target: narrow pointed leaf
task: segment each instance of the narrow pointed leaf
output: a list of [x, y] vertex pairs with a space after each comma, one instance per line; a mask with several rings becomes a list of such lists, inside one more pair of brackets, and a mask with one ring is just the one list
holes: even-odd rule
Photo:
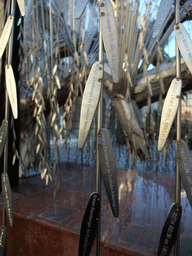
[[114, 217], [118, 217], [119, 213], [118, 191], [117, 170], [115, 156], [113, 150], [112, 143], [109, 134], [107, 130], [103, 128], [101, 128], [98, 139], [99, 149], [99, 160], [101, 172], [104, 182], [105, 187], [110, 204]]
[[2, 225], [0, 229], [0, 248], [4, 250], [5, 249], [6, 239], [6, 226]]
[[14, 19], [13, 15], [10, 15], [7, 20], [3, 29], [2, 33], [0, 37], [0, 59], [1, 59], [7, 44], [10, 36], [13, 24]]
[[190, 203], [192, 208], [192, 160], [187, 146], [185, 142], [181, 140], [177, 144], [177, 153], [179, 168], [180, 175], [183, 186], [185, 190]]
[[78, 0], [77, 3], [76, 7], [75, 8], [75, 18], [78, 19], [82, 16], [82, 15], [89, 0]]
[[177, 42], [179, 47], [179, 49], [183, 57], [183, 58], [191, 73], [192, 75], [192, 42], [188, 33], [183, 25], [184, 24], [179, 23], [178, 25], [175, 25], [174, 29], [176, 37]]
[[93, 242], [97, 233], [98, 223], [98, 221], [100, 217], [100, 196], [98, 193], [95, 193], [91, 194], [87, 207], [84, 215], [81, 227], [79, 245], [79, 249], [78, 256], [89, 256]]
[[161, 1], [158, 12], [157, 18], [154, 25], [153, 38], [156, 38], [162, 29], [163, 26], [167, 17], [170, 12], [173, 2], [173, 0], [161, 0]]
[[17, 0], [17, 1], [21, 15], [21, 16], [25, 16], [25, 7], [24, 0]]
[[178, 231], [180, 224], [182, 209], [181, 205], [177, 204], [174, 204], [171, 209], [163, 227], [161, 235], [160, 240], [158, 251], [158, 256], [169, 256], [172, 248], [175, 243], [177, 237]]
[[99, 100], [101, 88], [101, 83], [103, 75], [103, 66], [100, 62], [95, 62], [93, 65], [88, 78], [84, 91], [81, 108], [80, 120], [79, 135], [78, 146], [81, 150], [83, 148], [89, 132], [90, 128], [95, 112]]
[[119, 56], [118, 35], [118, 29], [114, 13], [113, 7], [110, 1], [111, 0], [102, 0], [101, 5], [101, 30], [107, 57], [112, 76], [113, 82], [118, 84], [119, 80]]
[[180, 98], [182, 82], [181, 80], [173, 79], [173, 80], [170, 86], [165, 99], [162, 111], [160, 126], [160, 129], [158, 143], [158, 151], [162, 151], [163, 148], [165, 144], [172, 125], [176, 114]]
[[6, 86], [9, 98], [10, 103], [11, 105], [13, 116], [16, 120], [18, 116], [18, 114], [17, 99], [16, 84], [12, 67], [9, 63], [9, 65], [6, 65], [5, 68], [6, 85]]
[[0, 128], [0, 157], [1, 157], [5, 143], [7, 135], [8, 123], [8, 121], [4, 119]]
[[6, 173], [2, 173], [1, 180], [2, 178], [2, 192], [3, 200], [3, 204], [5, 208], [9, 223], [12, 228], [13, 224], [13, 215], [12, 198], [11, 190], [8, 174]]

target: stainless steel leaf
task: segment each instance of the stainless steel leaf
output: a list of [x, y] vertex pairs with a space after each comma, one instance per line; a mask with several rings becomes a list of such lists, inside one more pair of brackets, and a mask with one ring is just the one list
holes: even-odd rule
[[102, 0], [101, 5], [101, 30], [107, 57], [109, 64], [113, 81], [115, 82], [113, 83], [118, 83], [119, 81], [119, 56], [118, 35], [118, 29], [116, 21], [112, 4], [111, 4], [110, 0]]
[[0, 128], [0, 157], [1, 157], [3, 150], [7, 135], [8, 123], [9, 122], [5, 119], [4, 119]]
[[172, 7], [173, 1], [174, 0], [161, 0], [161, 1], [158, 12], [157, 18], [154, 25], [153, 38], [156, 38], [161, 30], [168, 15]]
[[13, 225], [13, 214], [12, 199], [11, 190], [8, 174], [6, 173], [2, 173], [1, 177], [2, 181], [2, 189], [3, 203], [5, 208], [9, 223], [12, 228]]
[[167, 139], [169, 133], [175, 117], [177, 111], [180, 98], [182, 83], [181, 78], [180, 80], [174, 79], [173, 79], [166, 96], [163, 107], [162, 112], [161, 118], [159, 135], [158, 144], [158, 151], [162, 151], [163, 148]]
[[107, 130], [103, 128], [101, 128], [101, 129], [98, 136], [99, 158], [99, 162], [102, 176], [107, 194], [110, 204], [114, 217], [118, 217], [119, 213], [118, 191], [118, 189], [117, 170], [115, 156], [113, 150], [112, 143], [109, 134]]
[[0, 37], [0, 59], [1, 59], [5, 49], [10, 36], [13, 24], [14, 19], [13, 15], [10, 15], [7, 20], [3, 29], [2, 33]]
[[6, 65], [5, 68], [6, 85], [7, 90], [12, 111], [13, 115], [13, 116], [16, 120], [18, 116], [18, 110], [17, 99], [16, 84], [14, 75], [13, 70], [11, 65], [9, 64], [10, 65]]
[[25, 7], [24, 0], [17, 0], [17, 1], [21, 15], [21, 16], [25, 16]]
[[172, 207], [167, 218], [163, 227], [160, 239], [158, 251], [157, 256], [169, 256], [172, 248], [175, 243], [177, 236], [180, 224], [181, 217], [182, 213], [182, 209], [181, 205], [175, 203]]
[[79, 247], [78, 256], [89, 256], [91, 251], [92, 246], [97, 232], [98, 226], [98, 221], [100, 217], [100, 208], [101, 204], [100, 200], [100, 196], [98, 193], [95, 193], [91, 194], [89, 201], [87, 205], [83, 219], [81, 226], [80, 236], [79, 243]]
[[177, 157], [179, 166], [179, 170], [182, 183], [185, 190], [190, 203], [192, 208], [192, 160], [187, 146], [185, 142], [181, 140], [177, 144]]
[[88, 78], [84, 91], [81, 108], [80, 121], [79, 133], [78, 146], [81, 150], [83, 148], [89, 132], [96, 108], [99, 100], [101, 88], [101, 82], [103, 75], [103, 66], [100, 62], [95, 62], [93, 65]]
[[188, 67], [192, 75], [192, 42], [188, 33], [183, 25], [184, 24], [179, 23], [179, 24], [174, 26], [174, 30], [175, 32], [176, 38], [179, 48], [180, 51], [186, 64]]

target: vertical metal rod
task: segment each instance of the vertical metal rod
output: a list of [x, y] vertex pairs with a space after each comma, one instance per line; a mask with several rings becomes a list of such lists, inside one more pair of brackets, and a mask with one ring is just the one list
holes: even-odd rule
[[[179, 171], [179, 166], [177, 161], [176, 160], [176, 165], [175, 184], [175, 202], [179, 204], [181, 203], [181, 195], [180, 197], [181, 189], [181, 181]], [[177, 113], [177, 123], [176, 141], [177, 143], [180, 139], [181, 141], [181, 98], [179, 104], [179, 105]], [[181, 70], [180, 66], [181, 60], [180, 54], [177, 42], [176, 40], [176, 77], [177, 79], [181, 79]], [[177, 25], [180, 21], [180, 5], [179, 0], [175, 0], [175, 22]], [[179, 229], [176, 243], [174, 249], [174, 254], [175, 256], [179, 256], [180, 254], [180, 231]], [[177, 148], [177, 144], [176, 142], [176, 146]]]
[[[96, 172], [96, 192], [101, 195], [101, 176], [99, 164], [99, 160], [98, 141], [98, 134], [102, 126], [102, 122], [103, 106], [103, 78], [102, 81], [100, 98], [98, 105], [97, 112], [97, 141], [96, 145], [97, 149], [97, 153]], [[99, 256], [100, 254], [100, 238], [101, 220], [101, 211], [100, 213], [100, 217], [98, 223], [98, 229], [96, 238], [95, 243], [95, 256]], [[101, 32], [101, 23], [100, 21], [99, 28], [99, 62], [103, 62], [103, 44]], [[99, 8], [100, 10], [100, 6], [101, 0], [98, 0]], [[101, 15], [100, 18], [101, 20]]]

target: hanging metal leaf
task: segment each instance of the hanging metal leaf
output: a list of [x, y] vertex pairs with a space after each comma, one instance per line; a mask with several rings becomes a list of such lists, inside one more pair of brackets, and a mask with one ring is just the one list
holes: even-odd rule
[[2, 225], [0, 229], [0, 248], [4, 250], [5, 249], [6, 239], [6, 226]]
[[93, 242], [97, 233], [98, 223], [98, 221], [100, 217], [100, 195], [97, 193], [92, 193], [89, 200], [83, 219], [81, 226], [80, 236], [79, 245], [79, 249], [78, 256], [88, 256], [90, 253]]
[[162, 151], [163, 148], [167, 139], [168, 135], [174, 120], [177, 110], [180, 98], [182, 83], [181, 79], [177, 80], [178, 79], [173, 79], [166, 96], [163, 107], [162, 112], [161, 118], [159, 135], [158, 144], [158, 151]]
[[83, 148], [89, 132], [90, 128], [94, 115], [99, 99], [100, 95], [102, 78], [103, 76], [103, 66], [100, 62], [95, 62], [93, 65], [88, 78], [84, 91], [81, 108], [80, 120], [79, 135], [78, 146], [81, 150]]
[[115, 156], [113, 150], [112, 143], [109, 134], [107, 130], [103, 128], [101, 128], [101, 129], [98, 136], [99, 158], [100, 168], [107, 194], [111, 207], [114, 217], [118, 217], [119, 213], [118, 191], [117, 170]]
[[78, 19], [82, 16], [82, 15], [89, 0], [78, 0], [77, 3], [76, 7], [75, 8], [75, 18]]
[[177, 144], [177, 157], [179, 166], [179, 170], [182, 183], [185, 190], [190, 203], [192, 208], [192, 160], [187, 146], [185, 142], [181, 140]]
[[0, 59], [1, 59], [7, 44], [10, 36], [13, 24], [14, 19], [13, 15], [10, 15], [7, 20], [3, 29], [2, 33], [0, 37]]
[[114, 13], [113, 7], [110, 1], [111, 0], [102, 0], [101, 5], [101, 31], [104, 43], [104, 45], [111, 72], [112, 78], [114, 83], [118, 83], [119, 81], [119, 56], [118, 35], [118, 29]]
[[192, 75], [192, 42], [188, 33], [183, 25], [184, 24], [178, 23], [180, 24], [175, 25], [174, 28], [175, 33], [177, 42], [178, 44], [179, 49], [182, 55], [185, 62], [191, 73]]
[[16, 84], [12, 67], [10, 64], [7, 64], [5, 67], [6, 86], [9, 98], [10, 103], [11, 105], [13, 116], [16, 120], [18, 116], [18, 114], [17, 99]]
[[24, 0], [17, 0], [17, 1], [21, 15], [21, 16], [25, 16], [25, 7]]
[[3, 204], [5, 208], [6, 212], [9, 222], [9, 223], [12, 228], [13, 224], [13, 214], [12, 199], [11, 190], [8, 174], [6, 173], [2, 173], [1, 177], [2, 181], [2, 192], [3, 200]]
[[126, 138], [129, 140], [129, 144], [131, 145], [131, 150], [133, 153], [133, 149], [137, 151], [140, 157], [145, 155], [148, 159], [149, 158], [149, 154], [148, 147], [146, 139], [143, 128], [144, 128], [143, 125], [139, 119], [138, 115], [135, 110], [135, 107], [133, 107], [133, 103], [131, 102], [128, 103], [125, 98], [121, 95], [117, 95], [116, 97], [112, 98], [112, 103], [114, 107], [119, 121], [121, 125]]
[[158, 256], [166, 256], [170, 255], [170, 252], [172, 248], [175, 243], [177, 237], [178, 231], [180, 224], [182, 209], [181, 205], [175, 203], [172, 207], [167, 218], [163, 227], [161, 235], [160, 240], [158, 251]]
[[161, 0], [161, 1], [158, 12], [157, 18], [154, 25], [153, 38], [156, 38], [162, 29], [163, 26], [167, 17], [170, 12], [171, 8], [172, 8], [173, 0]]
[[4, 119], [0, 128], [0, 157], [1, 157], [3, 150], [7, 135], [8, 123], [9, 122], [5, 119]]

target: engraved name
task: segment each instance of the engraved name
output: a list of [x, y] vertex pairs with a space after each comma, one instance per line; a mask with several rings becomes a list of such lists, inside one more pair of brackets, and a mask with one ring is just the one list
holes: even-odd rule
[[112, 204], [116, 212], [117, 207], [115, 197], [115, 187], [112, 177], [112, 172], [110, 168], [110, 166], [108, 154], [106, 143], [105, 136], [102, 136], [102, 140], [104, 152], [105, 159], [105, 163], [107, 170], [108, 177], [109, 181], [109, 187], [111, 192], [112, 200]]
[[174, 213], [172, 216], [169, 226], [167, 230], [166, 236], [162, 250], [162, 251], [160, 255], [163, 256], [167, 255], [168, 249], [169, 251], [169, 247], [168, 245], [171, 238], [172, 237], [175, 225], [176, 222], [178, 217], [178, 213]]
[[170, 101], [168, 106], [167, 109], [168, 107], [168, 112], [166, 113], [167, 115], [164, 123], [163, 130], [161, 134], [160, 143], [160, 145], [164, 144], [164, 141], [167, 136], [167, 133], [169, 129], [170, 121], [171, 118], [174, 110], [175, 110], [175, 105], [174, 103], [176, 99], [177, 91], [177, 86], [179, 85], [175, 84], [173, 87]]
[[[115, 33], [114, 29], [115, 25], [112, 23], [110, 18], [111, 14], [109, 10], [109, 7], [107, 1], [105, 4], [107, 10], [105, 14], [107, 18], [106, 20], [107, 26], [107, 32], [109, 49], [105, 49], [108, 50], [109, 50], [110, 56], [108, 56], [109, 60], [110, 63], [109, 63], [113, 70], [112, 72], [117, 76], [118, 76], [117, 71], [116, 69], [118, 68], [117, 65], [117, 58], [115, 49], [118, 42], [119, 41], [114, 42], [114, 35], [115, 37], [114, 31]], [[113, 74], [112, 75], [113, 77]]]
[[98, 195], [94, 195], [93, 198], [91, 209], [89, 219], [87, 223], [88, 228], [86, 229], [86, 233], [85, 240], [83, 248], [83, 255], [86, 255], [87, 253], [87, 247], [89, 244], [89, 240], [91, 228], [92, 218], [93, 220], [93, 214], [95, 210], [95, 204], [97, 196]]
[[4, 194], [3, 194], [7, 208], [7, 213], [11, 226], [13, 223], [12, 212], [11, 207], [12, 209], [11, 204], [11, 202], [9, 196], [9, 187], [6, 181], [6, 176], [4, 175], [2, 175], [3, 179], [3, 182]]
[[[186, 53], [189, 59], [187, 60], [191, 63], [188, 64], [192, 65], [192, 55], [191, 50], [186, 39], [186, 37], [185, 33], [183, 33], [182, 29], [179, 29], [178, 32], [180, 36], [182, 45], [183, 45], [183, 49]], [[187, 37], [188, 39], [188, 34]]]
[[85, 136], [87, 129], [87, 128], [89, 121], [91, 110], [93, 103], [92, 104], [93, 100], [93, 93], [96, 86], [97, 80], [98, 82], [98, 77], [97, 72], [99, 64], [98, 63], [95, 69], [93, 74], [94, 74], [93, 76], [92, 85], [89, 92], [89, 98], [87, 106], [87, 110], [85, 116], [84, 115], [85, 120], [84, 122], [82, 131], [80, 136], [83, 137]]
[[4, 243], [3, 239], [4, 241], [4, 238], [5, 230], [2, 226], [1, 230], [0, 241], [0, 246], [3, 247], [4, 247], [3, 241]]
[[183, 164], [184, 170], [186, 175], [186, 179], [188, 183], [190, 190], [191, 195], [192, 193], [192, 179], [190, 169], [189, 167], [187, 158], [186, 158], [184, 149], [182, 147], [181, 152], [181, 156]]

